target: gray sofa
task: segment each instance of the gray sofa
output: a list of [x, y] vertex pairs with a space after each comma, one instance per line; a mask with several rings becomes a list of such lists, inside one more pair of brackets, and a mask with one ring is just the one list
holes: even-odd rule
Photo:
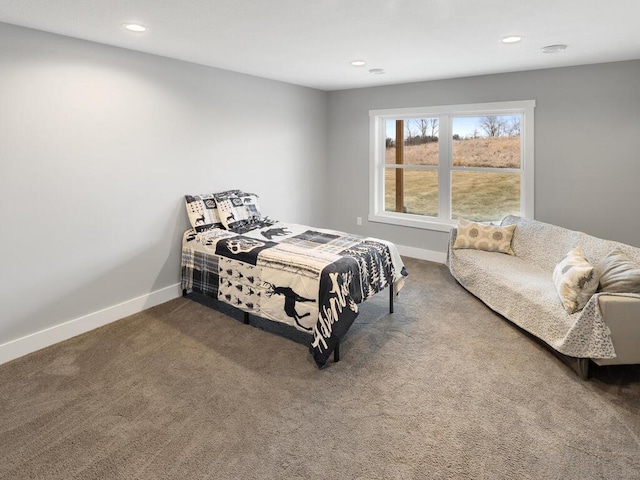
[[447, 263], [452, 274], [461, 285], [495, 311], [546, 343], [573, 367], [583, 379], [588, 378], [590, 361], [598, 365], [640, 364], [640, 293], [612, 293], [598, 292], [592, 295], [584, 308], [570, 315], [562, 305], [552, 278], [555, 266], [573, 248], [581, 246], [589, 262], [594, 266], [617, 246], [632, 261], [640, 264], [640, 248], [602, 239], [546, 223], [514, 216], [507, 216], [500, 225], [516, 225], [511, 245], [514, 255], [467, 248], [452, 248], [456, 240], [457, 228], [451, 229]]

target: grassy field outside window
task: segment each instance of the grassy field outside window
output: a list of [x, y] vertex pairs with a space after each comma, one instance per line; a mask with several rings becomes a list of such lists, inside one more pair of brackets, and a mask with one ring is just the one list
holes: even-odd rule
[[[507, 215], [520, 215], [520, 175], [515, 173], [473, 172], [455, 170], [451, 172], [451, 211], [453, 219], [462, 218], [478, 221], [496, 221]], [[520, 167], [520, 135], [500, 137], [483, 137], [453, 140], [453, 167], [475, 167], [516, 169]], [[434, 170], [420, 170], [404, 169], [404, 213], [437, 217], [438, 213], [438, 172]], [[433, 142], [420, 145], [404, 145], [404, 160], [406, 165], [427, 165], [436, 166], [438, 162], [438, 142]], [[385, 211], [396, 212], [396, 168], [385, 168]], [[387, 146], [385, 154], [385, 164], [395, 164], [395, 148]]]

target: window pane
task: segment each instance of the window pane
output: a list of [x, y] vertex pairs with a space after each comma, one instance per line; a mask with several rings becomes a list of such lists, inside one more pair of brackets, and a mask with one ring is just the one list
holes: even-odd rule
[[463, 218], [476, 221], [495, 221], [500, 220], [507, 215], [520, 215], [520, 174], [514, 173], [493, 173], [454, 171], [452, 175], [452, 219]]
[[[438, 165], [438, 136], [439, 124], [437, 118], [420, 118], [418, 119], [392, 120], [387, 120], [385, 125], [386, 133], [385, 164], [391, 164], [424, 165]], [[402, 142], [398, 150], [398, 145], [397, 134], [398, 122], [401, 122], [400, 127]], [[399, 150], [403, 151], [400, 157]]]
[[467, 117], [453, 117], [453, 166], [478, 167], [515, 168], [520, 168], [521, 162], [520, 133], [521, 115], [489, 115], [491, 116]]
[[436, 170], [413, 170], [407, 169], [385, 168], [385, 211], [398, 212], [437, 217], [438, 213], [438, 174]]

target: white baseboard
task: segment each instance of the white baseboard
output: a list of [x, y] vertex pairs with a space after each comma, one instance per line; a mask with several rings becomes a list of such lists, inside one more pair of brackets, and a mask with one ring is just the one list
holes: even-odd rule
[[[101, 310], [57, 325], [11, 341], [0, 345], [0, 365], [20, 357], [121, 319], [176, 298], [182, 295], [181, 287], [178, 283]], [[441, 263], [446, 263], [446, 253], [406, 246], [397, 245], [400, 254], [414, 258]]]
[[0, 345], [0, 365], [25, 355], [113, 322], [176, 298], [182, 295], [181, 287], [178, 283], [101, 310], [57, 325], [11, 341]]
[[446, 252], [440, 252], [423, 249], [409, 246], [397, 245], [398, 250], [401, 255], [424, 260], [445, 264], [446, 260]]

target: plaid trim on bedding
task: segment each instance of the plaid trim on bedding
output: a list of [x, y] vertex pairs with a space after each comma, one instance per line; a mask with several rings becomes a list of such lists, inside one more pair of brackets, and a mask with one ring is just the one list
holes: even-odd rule
[[284, 239], [279, 243], [296, 245], [304, 249], [312, 249], [317, 252], [322, 252], [338, 254], [347, 248], [352, 247], [362, 242], [362, 237], [351, 236], [346, 234], [340, 235], [310, 230], [304, 232], [295, 236]]
[[204, 253], [185, 248], [182, 251], [182, 289], [190, 290], [210, 296], [217, 297], [218, 291], [218, 256]]

